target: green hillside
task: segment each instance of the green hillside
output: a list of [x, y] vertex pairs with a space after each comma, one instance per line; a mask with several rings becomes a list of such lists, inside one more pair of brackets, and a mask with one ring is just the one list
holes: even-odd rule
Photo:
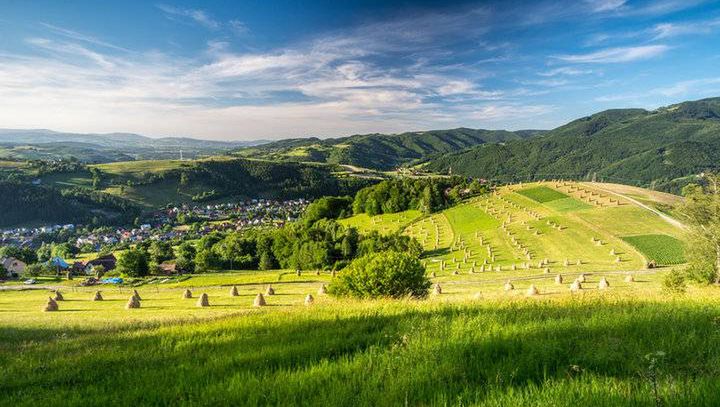
[[452, 168], [453, 173], [507, 181], [541, 179], [596, 179], [645, 186], [651, 186], [677, 192], [687, 181], [686, 176], [716, 168], [720, 158], [720, 97], [678, 104], [652, 111], [637, 109], [609, 110], [579, 119], [537, 137], [525, 140], [483, 145], [461, 152], [448, 154], [428, 162], [426, 169], [445, 173]]
[[[514, 273], [544, 273], [559, 274], [585, 272], [622, 272], [643, 270], [651, 260], [660, 266], [684, 263], [683, 250], [684, 231], [647, 209], [636, 205], [622, 193], [615, 195], [616, 189], [625, 192], [623, 188], [605, 184], [562, 182], [549, 182], [506, 186], [490, 196], [484, 196], [418, 220], [405, 228], [405, 233], [418, 239], [427, 252], [426, 267], [439, 278], [454, 280], [460, 275], [484, 273], [483, 278], [511, 278]], [[347, 224], [357, 226], [361, 231], [374, 230], [389, 233], [416, 217], [416, 213], [371, 216], [359, 215], [343, 221]]]
[[512, 132], [500, 130], [490, 130], [460, 128], [448, 130], [439, 130], [420, 132], [411, 132], [394, 135], [378, 134], [356, 135], [348, 137], [322, 140], [317, 138], [285, 140], [240, 150], [236, 153], [243, 156], [285, 161], [308, 161], [350, 165], [379, 170], [389, 170], [404, 164], [426, 159], [435, 155], [451, 152], [486, 143], [494, 143], [525, 139], [543, 133], [539, 131], [524, 131]]

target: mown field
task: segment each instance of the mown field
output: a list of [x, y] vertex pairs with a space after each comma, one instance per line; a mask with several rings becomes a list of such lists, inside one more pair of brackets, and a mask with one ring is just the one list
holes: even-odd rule
[[[194, 277], [180, 284], [139, 287], [143, 307], [135, 310], [123, 309], [130, 290], [104, 289], [104, 302], [90, 302], [94, 289], [65, 287], [59, 313], [40, 313], [47, 291], [0, 292], [0, 401], [2, 405], [162, 405], [173, 404], [196, 405], [488, 405], [656, 405], [655, 382], [662, 405], [716, 405], [720, 400], [720, 359], [714, 346], [720, 338], [720, 301], [713, 287], [692, 287], [683, 297], [664, 294], [659, 283], [662, 273], [637, 274], [635, 283], [623, 283], [620, 275], [608, 275], [612, 286], [605, 291], [593, 288], [599, 276], [590, 276], [585, 291], [571, 296], [565, 284], [557, 286], [540, 275], [534, 280], [518, 280], [514, 292], [503, 292], [502, 281], [442, 280], [443, 294], [419, 301], [364, 301], [337, 300], [317, 293], [319, 285], [331, 279], [326, 275], [286, 275], [277, 283], [278, 274], [248, 272]], [[270, 281], [277, 292], [264, 308], [252, 308], [252, 299]], [[195, 286], [194, 295], [209, 293], [211, 307], [196, 308], [196, 299], [180, 298], [185, 286]], [[540, 287], [541, 296], [527, 298], [523, 292], [532, 281]], [[645, 356], [663, 351], [654, 369]], [[312, 306], [301, 305], [308, 292], [317, 298]], [[229, 296], [229, 285], [238, 283], [240, 297]]]

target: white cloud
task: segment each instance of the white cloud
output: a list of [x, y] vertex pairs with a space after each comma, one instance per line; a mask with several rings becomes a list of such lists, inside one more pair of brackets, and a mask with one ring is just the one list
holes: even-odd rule
[[159, 4], [155, 6], [162, 11], [170, 19], [182, 18], [191, 20], [198, 24], [210, 29], [219, 29], [222, 24], [209, 16], [208, 13], [203, 10], [177, 7], [164, 4]]
[[681, 23], [661, 23], [654, 26], [650, 31], [654, 35], [653, 39], [655, 40], [690, 34], [708, 34], [720, 26], [720, 18], [710, 20]]
[[616, 11], [624, 8], [627, 1], [625, 0], [586, 0], [586, 1], [594, 12], [603, 12]]
[[603, 63], [622, 63], [648, 59], [656, 57], [661, 55], [667, 51], [669, 47], [665, 45], [646, 45], [648, 46], [625, 47], [610, 48], [590, 53], [569, 55], [561, 55], [554, 57], [566, 62], [575, 63], [602, 64]]
[[586, 69], [581, 69], [573, 67], [561, 67], [553, 69], [547, 71], [538, 73], [538, 75], [547, 77], [560, 76], [566, 75], [567, 76], [577, 76], [581, 75], [592, 74], [594, 70]]

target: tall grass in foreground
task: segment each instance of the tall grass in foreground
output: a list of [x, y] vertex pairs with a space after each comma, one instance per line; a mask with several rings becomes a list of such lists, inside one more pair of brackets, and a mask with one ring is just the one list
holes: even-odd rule
[[[559, 301], [498, 301], [456, 305], [427, 302], [340, 302], [331, 307], [279, 310], [190, 323], [118, 328], [112, 331], [88, 328], [0, 328], [0, 405], [229, 405], [329, 405], [333, 406], [428, 405], [613, 405], [720, 405], [720, 358], [717, 346], [720, 340], [720, 304], [715, 300], [705, 303], [696, 300], [634, 301], [588, 298]], [[652, 369], [646, 355], [660, 351], [665, 352]], [[657, 399], [653, 392], [653, 376], [657, 383]]]

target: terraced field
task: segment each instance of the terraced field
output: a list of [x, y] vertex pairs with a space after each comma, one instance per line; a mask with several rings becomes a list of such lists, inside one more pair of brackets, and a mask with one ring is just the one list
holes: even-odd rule
[[[551, 281], [558, 275], [574, 276], [583, 273], [607, 274], [637, 272], [645, 269], [651, 259], [660, 264], [682, 264], [682, 230], [649, 211], [620, 198], [603, 192], [592, 184], [561, 182], [548, 182], [504, 187], [491, 196], [481, 197], [416, 222], [404, 230], [406, 234], [418, 238], [427, 252], [425, 262], [428, 272], [440, 281], [461, 281], [472, 275], [474, 280], [498, 281], [534, 277]], [[652, 254], [639, 246], [632, 236], [642, 236], [655, 234]], [[672, 249], [657, 249], [658, 242], [678, 242]], [[670, 259], [658, 260], [658, 252], [668, 251]], [[448, 225], [441, 228], [439, 219]]]
[[421, 216], [421, 211], [411, 210], [403, 212], [391, 214], [384, 214], [373, 216], [369, 216], [365, 214], [358, 215], [338, 221], [345, 226], [357, 228], [361, 233], [368, 233], [374, 231], [384, 234], [391, 234], [402, 230], [409, 224], [417, 219]]

